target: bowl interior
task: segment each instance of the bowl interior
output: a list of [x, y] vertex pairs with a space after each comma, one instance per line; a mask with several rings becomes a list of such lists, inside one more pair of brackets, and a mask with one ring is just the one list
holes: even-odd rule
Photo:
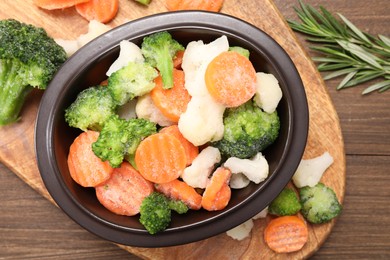
[[[298, 164], [302, 155], [307, 133], [307, 109], [302, 84], [291, 62], [281, 48], [266, 35], [245, 23], [241, 26], [255, 30], [258, 39], [239, 31], [240, 27], [214, 28], [210, 22], [207, 26], [194, 25], [193, 23], [174, 25], [153, 29], [150, 23], [148, 32], [133, 33], [131, 29], [135, 22], [122, 26], [92, 42], [75, 54], [61, 69], [45, 93], [38, 116], [36, 137], [38, 160], [41, 174], [47, 188], [60, 207], [77, 222], [95, 234], [118, 243], [137, 246], [165, 246], [186, 243], [205, 238], [227, 230], [248, 219], [268, 205], [271, 200], [277, 195], [290, 179]], [[185, 46], [191, 41], [202, 40], [207, 43], [223, 35], [228, 37], [230, 46], [240, 46], [250, 50], [250, 59], [258, 72], [273, 73], [278, 80], [284, 95], [277, 109], [281, 122], [280, 134], [276, 142], [263, 152], [269, 164], [270, 173], [267, 180], [257, 185], [252, 184], [242, 190], [233, 190], [231, 200], [227, 208], [221, 211], [209, 212], [204, 210], [192, 211], [184, 215], [173, 214], [171, 225], [165, 232], [154, 236], [148, 235], [140, 223], [137, 216], [132, 217], [120, 216], [110, 212], [98, 202], [93, 188], [84, 188], [75, 183], [70, 176], [67, 164], [67, 155], [71, 144], [80, 131], [68, 126], [64, 119], [64, 110], [73, 102], [80, 91], [88, 87], [96, 85], [107, 78], [105, 73], [119, 54], [119, 42], [123, 39], [129, 40], [139, 45], [146, 34], [163, 30], [169, 31], [173, 37]], [[304, 119], [297, 119], [299, 110], [302, 115]], [[296, 108], [297, 97], [302, 104]], [[301, 129], [297, 132], [297, 121]], [[277, 52], [282, 52], [282, 60]], [[160, 241], [165, 236], [168, 240]], [[240, 20], [235, 22], [241, 24]], [[211, 224], [213, 228], [207, 226]]]

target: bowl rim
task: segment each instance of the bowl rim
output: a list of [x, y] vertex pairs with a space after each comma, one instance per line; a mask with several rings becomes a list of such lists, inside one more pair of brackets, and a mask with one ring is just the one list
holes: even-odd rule
[[[282, 47], [264, 31], [241, 19], [227, 14], [198, 11], [176, 11], [156, 14], [137, 19], [126, 23], [115, 28], [98, 37], [83, 47], [68, 59], [61, 67], [45, 91], [39, 107], [35, 128], [35, 147], [39, 171], [49, 193], [57, 204], [67, 215], [81, 226], [97, 236], [119, 244], [141, 247], [160, 247], [184, 244], [204, 239], [226, 231], [244, 222], [258, 213], [262, 208], [250, 207], [250, 204], [268, 205], [288, 183], [299, 164], [303, 154], [307, 139], [309, 115], [306, 96], [302, 81], [296, 68], [291, 59]], [[126, 228], [104, 220], [89, 212], [79, 203], [72, 196], [65, 184], [59, 179], [60, 172], [55, 159], [54, 150], [53, 126], [55, 117], [53, 112], [58, 104], [55, 99], [60, 95], [69, 80], [65, 76], [69, 73], [76, 74], [83, 70], [89, 63], [85, 61], [94, 60], [99, 55], [118, 47], [121, 40], [129, 40], [161, 31], [179, 29], [204, 29], [218, 32], [222, 34], [230, 34], [256, 45], [252, 39], [262, 40], [263, 51], [276, 69], [283, 67], [283, 71], [288, 75], [285, 83], [287, 86], [293, 83], [294, 89], [286, 98], [293, 101], [295, 107], [291, 106], [292, 102], [288, 102], [289, 122], [288, 136], [286, 145], [291, 148], [283, 153], [282, 159], [291, 158], [288, 162], [279, 166], [277, 175], [267, 180], [268, 184], [261, 191], [261, 196], [252, 195], [237, 207], [230, 208], [229, 214], [225, 214], [201, 223], [199, 223], [188, 229], [173, 228], [167, 231], [152, 235], [146, 232], [130, 231]], [[82, 51], [83, 58], [78, 57]]]

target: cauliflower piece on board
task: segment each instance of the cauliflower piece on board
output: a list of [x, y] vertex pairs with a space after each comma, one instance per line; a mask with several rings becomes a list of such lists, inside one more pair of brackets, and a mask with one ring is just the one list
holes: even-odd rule
[[209, 63], [217, 56], [224, 51], [228, 51], [229, 47], [228, 40], [226, 36], [221, 36], [221, 37], [205, 45], [202, 40], [190, 42], [187, 46], [183, 57], [182, 68], [185, 74], [185, 86], [189, 93], [192, 97], [199, 96], [209, 95], [204, 78], [206, 69]]
[[254, 225], [253, 221], [254, 220], [250, 219], [245, 222], [226, 232], [227, 235], [236, 240], [242, 240], [249, 236], [250, 233]]
[[135, 108], [136, 115], [140, 118], [148, 119], [152, 122], [156, 123], [161, 126], [169, 126], [174, 124], [175, 123], [171, 121], [162, 114], [160, 110], [156, 107], [152, 99], [149, 94], [147, 94], [140, 97], [138, 97], [137, 102]]
[[144, 58], [142, 54], [141, 49], [135, 44], [126, 40], [124, 40], [120, 42], [120, 50], [118, 58], [113, 62], [109, 69], [106, 73], [107, 76], [109, 76], [116, 71], [124, 67], [130, 62], [144, 62]]
[[209, 176], [212, 172], [214, 168], [215, 164], [219, 163], [221, 159], [221, 155], [218, 149], [214, 147], [208, 146], [200, 152], [198, 156], [194, 159], [191, 165], [185, 168], [181, 176], [184, 182], [191, 186], [195, 188], [206, 188]]
[[189, 103], [188, 103], [186, 111], [181, 115], [179, 120], [178, 125], [180, 131], [186, 139], [196, 146], [199, 146], [211, 141], [217, 141], [222, 139], [224, 132], [223, 115], [225, 110], [224, 106], [214, 101], [210, 95], [207, 95], [202, 97], [192, 97]]
[[292, 179], [294, 184], [297, 188], [301, 188], [307, 186], [314, 187], [320, 180], [322, 176], [326, 170], [334, 161], [332, 156], [328, 152], [324, 152], [323, 154], [317, 157], [310, 159], [305, 160], [301, 160], [301, 161]]
[[261, 72], [256, 73], [257, 80], [256, 87], [256, 92], [254, 100], [258, 106], [268, 113], [273, 113], [276, 109], [282, 97], [282, 92], [278, 82], [274, 75]]
[[268, 207], [265, 208], [260, 212], [251, 218], [255, 220], [261, 218], [265, 218], [267, 216], [268, 212]]
[[269, 166], [267, 161], [261, 153], [257, 153], [253, 158], [249, 159], [240, 159], [235, 157], [231, 157], [224, 163], [224, 167], [228, 168], [232, 173], [232, 175], [239, 173], [241, 173], [247, 177], [251, 181], [257, 184], [263, 181], [268, 177], [269, 171]]
[[73, 40], [59, 39], [55, 39], [56, 42], [63, 47], [66, 52], [68, 57], [72, 55], [80, 48], [92, 40], [111, 29], [113, 29], [111, 27], [107, 25], [96, 20], [91, 20], [88, 25], [88, 32], [85, 34], [80, 35], [77, 39]]

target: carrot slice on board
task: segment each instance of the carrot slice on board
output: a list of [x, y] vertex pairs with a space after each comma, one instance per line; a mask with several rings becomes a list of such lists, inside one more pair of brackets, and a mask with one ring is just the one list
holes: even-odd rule
[[252, 98], [256, 91], [256, 72], [251, 62], [247, 58], [242, 55], [232, 51], [226, 51], [228, 52], [223, 52], [216, 57], [208, 64], [205, 75], [206, 86], [211, 96], [218, 102], [228, 107], [236, 107], [243, 104], [247, 101]]
[[264, 231], [264, 239], [268, 246], [274, 251], [278, 253], [287, 253], [297, 251], [301, 249], [304, 246], [308, 239], [308, 229], [306, 224], [304, 220], [294, 214], [293, 216], [288, 216], [278, 217], [270, 221], [267, 225]]
[[34, 0], [33, 3], [37, 6], [44, 9], [48, 10], [61, 9], [71, 7], [76, 5], [77, 4], [84, 3], [89, 1], [91, 0]]
[[142, 141], [141, 142], [138, 147], [135, 154], [135, 162], [139, 171], [144, 178], [155, 183], [166, 183], [178, 178], [182, 173], [186, 165], [187, 159], [184, 147], [175, 136], [163, 133], [158, 133], [149, 136]]
[[93, 153], [92, 148], [92, 144], [98, 139], [99, 133], [94, 131], [89, 130], [80, 134], [73, 142], [70, 147], [68, 158], [68, 166], [70, 174], [73, 180], [79, 184], [84, 187], [94, 187], [100, 184], [109, 179], [113, 171], [113, 169], [108, 162], [104, 162]]
[[181, 114], [185, 112], [188, 104], [191, 98], [184, 84], [185, 80], [184, 73], [182, 70], [173, 69], [173, 74], [174, 86], [170, 89], [164, 89], [161, 74], [155, 80], [155, 86], [150, 93], [150, 95], [154, 103], [164, 116], [174, 122], [178, 122]]
[[96, 196], [102, 205], [112, 212], [121, 215], [132, 216], [138, 214], [141, 206], [142, 200], [153, 192], [154, 188], [152, 183], [146, 180], [127, 162], [123, 162], [119, 168], [115, 168], [110, 179], [109, 179], [104, 183], [96, 187]]
[[106, 23], [112, 20], [116, 15], [118, 11], [119, 5], [119, 0], [90, 0], [90, 1], [76, 5], [76, 9], [79, 14], [83, 17], [89, 21], [94, 20], [96, 20], [102, 23]]
[[186, 153], [187, 161], [186, 166], [189, 166], [196, 157], [198, 156], [199, 152], [199, 148], [187, 140], [181, 133], [178, 127], [178, 125], [170, 125], [172, 126], [165, 127], [160, 130], [161, 134], [162, 133], [170, 134], [174, 136], [180, 141], [184, 148]]
[[212, 211], [221, 210], [226, 207], [230, 200], [231, 194], [231, 190], [228, 184], [230, 180], [231, 174], [230, 170], [224, 167], [220, 167], [215, 170], [203, 194], [202, 199], [202, 207], [208, 211]]
[[183, 201], [189, 208], [195, 210], [199, 210], [201, 207], [202, 196], [201, 195], [197, 193], [195, 189], [184, 182], [177, 179], [167, 183], [157, 184], [155, 186], [157, 191], [161, 192], [162, 193], [168, 197], [172, 199], [179, 200]]
[[166, 0], [166, 6], [169, 11], [188, 10], [200, 10], [218, 12], [222, 7], [224, 0]]

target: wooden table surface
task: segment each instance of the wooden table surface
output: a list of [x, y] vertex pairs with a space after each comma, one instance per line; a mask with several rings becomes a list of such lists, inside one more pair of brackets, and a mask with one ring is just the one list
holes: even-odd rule
[[[390, 259], [390, 95], [390, 91], [380, 94], [376, 93], [366, 96], [360, 94], [365, 85], [340, 91], [335, 90], [338, 80], [326, 82], [331, 97], [339, 116], [344, 139], [347, 163], [347, 181], [343, 212], [325, 243], [311, 259]], [[98, 238], [84, 230], [67, 217], [64, 213], [32, 189], [0, 163], [0, 259], [120, 259], [139, 259], [114, 245]], [[373, 34], [383, 34], [390, 37], [390, 2], [386, 0], [335, 0], [331, 1], [319, 0], [305, 1], [315, 6], [322, 5], [332, 12], [341, 13], [363, 30]], [[275, 4], [286, 18], [296, 18], [293, 8], [297, 4], [297, 0], [275, 0]], [[298, 36], [303, 45], [307, 46], [302, 37]]]

